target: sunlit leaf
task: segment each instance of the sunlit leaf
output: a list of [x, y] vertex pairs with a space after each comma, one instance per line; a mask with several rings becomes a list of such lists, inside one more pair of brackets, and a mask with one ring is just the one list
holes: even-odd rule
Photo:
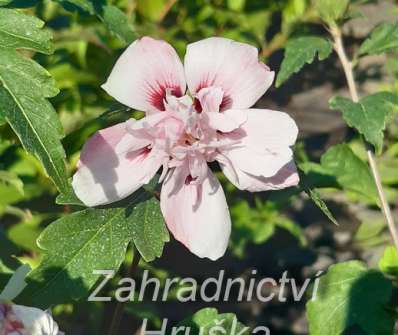
[[240, 11], [244, 8], [246, 1], [247, 0], [228, 0], [227, 3], [229, 9], [236, 11]]
[[48, 54], [52, 53], [53, 49], [51, 42], [51, 33], [48, 31], [43, 29], [44, 22], [32, 16], [26, 15], [12, 9], [0, 8], [0, 49], [14, 49], [21, 48], [34, 50], [43, 53]]
[[39, 226], [42, 221], [43, 221], [43, 217], [39, 216], [35, 216], [28, 219], [28, 218], [10, 227], [7, 232], [7, 235], [10, 241], [11, 241], [16, 245], [25, 250], [39, 252], [40, 250], [37, 245], [36, 241], [40, 234], [42, 229]]
[[43, 260], [39, 267], [32, 272], [28, 279], [29, 285], [23, 294], [23, 299], [39, 307], [47, 307], [52, 304], [61, 303], [85, 297], [100, 275], [92, 273], [96, 270], [117, 270], [124, 260], [127, 246], [133, 240], [145, 260], [150, 261], [161, 255], [164, 243], [169, 237], [160, 210], [159, 203], [145, 192], [140, 192], [129, 206], [101, 209], [87, 209], [61, 218], [47, 227], [38, 240], [38, 244], [43, 251]]
[[385, 250], [383, 255], [379, 262], [379, 266], [381, 270], [382, 271], [388, 275], [395, 277], [398, 279], [398, 252], [395, 246], [388, 246]]
[[63, 136], [63, 130], [57, 115], [52, 106], [46, 98], [55, 96], [58, 92], [54, 81], [46, 70], [32, 60], [21, 56], [14, 48], [21, 48], [30, 49], [44, 53], [50, 53], [52, 49], [49, 33], [40, 29], [43, 25], [42, 21], [10, 9], [0, 9], [0, 114], [10, 125], [15, 132], [26, 149], [37, 156], [60, 191], [66, 191], [68, 187], [66, 169], [64, 160], [65, 154], [59, 139]]
[[149, 1], [145, 0], [137, 0], [137, 11], [143, 16], [151, 20], [156, 22], [162, 19], [164, 14], [165, 7], [167, 6], [167, 0], [153, 0]]
[[10, 186], [14, 187], [22, 196], [24, 194], [23, 185], [23, 183], [19, 177], [18, 179], [18, 176], [11, 172], [7, 171], [0, 171], [0, 184], [7, 185], [5, 186]]
[[342, 334], [351, 327], [356, 326], [360, 327], [366, 334], [377, 335], [390, 335], [393, 333], [394, 323], [393, 315], [387, 309], [387, 305], [390, 300], [392, 292], [392, 283], [383, 276], [380, 272], [373, 270], [368, 270], [366, 266], [362, 263], [357, 261], [352, 261], [331, 266], [326, 274], [321, 278], [315, 299], [307, 302], [307, 314], [311, 335], [333, 335]]

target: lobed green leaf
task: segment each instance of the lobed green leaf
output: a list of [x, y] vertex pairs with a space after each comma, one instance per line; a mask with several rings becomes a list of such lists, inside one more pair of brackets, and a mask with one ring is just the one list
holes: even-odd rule
[[398, 106], [398, 96], [389, 92], [380, 92], [361, 99], [357, 104], [349, 99], [341, 97], [335, 97], [330, 100], [329, 104], [332, 109], [336, 109], [341, 111], [345, 120], [350, 127], [354, 128], [365, 137], [365, 139], [375, 147], [377, 153], [381, 153], [383, 144], [384, 135], [384, 131], [386, 127], [386, 121], [388, 117], [393, 110], [394, 106]]
[[87, 296], [89, 291], [101, 275], [93, 273], [94, 270], [112, 270], [117, 271], [124, 260], [127, 246], [132, 240], [136, 245], [138, 250], [146, 261], [150, 261], [162, 254], [164, 243], [170, 239], [163, 220], [158, 202], [145, 192], [139, 192], [131, 204], [127, 207], [123, 205], [113, 208], [96, 209], [92, 208], [77, 212], [59, 219], [47, 227], [38, 239], [38, 245], [43, 251], [43, 260], [39, 267], [30, 274], [27, 280], [29, 285], [22, 295], [23, 302], [46, 308], [52, 304], [64, 303], [69, 301]]
[[332, 44], [327, 40], [321, 37], [313, 36], [307, 36], [305, 37], [300, 37], [289, 40], [286, 45], [284, 58], [282, 62], [281, 67], [276, 80], [276, 87], [280, 86], [293, 74], [299, 72], [306, 63], [311, 64], [318, 53], [318, 60], [323, 60], [327, 58], [332, 51]]

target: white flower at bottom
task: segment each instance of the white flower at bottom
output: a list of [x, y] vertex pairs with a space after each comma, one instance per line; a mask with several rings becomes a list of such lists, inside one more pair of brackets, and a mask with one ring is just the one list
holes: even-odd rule
[[36, 308], [12, 304], [0, 303], [0, 335], [64, 335], [59, 330], [58, 326], [49, 313]]

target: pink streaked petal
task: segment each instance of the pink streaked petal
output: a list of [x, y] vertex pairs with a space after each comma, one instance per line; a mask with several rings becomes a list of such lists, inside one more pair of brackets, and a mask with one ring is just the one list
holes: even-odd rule
[[219, 112], [221, 103], [223, 99], [224, 93], [222, 89], [218, 87], [205, 87], [198, 92], [196, 96], [200, 104], [200, 106], [198, 112], [206, 112], [204, 113], [213, 112]]
[[128, 196], [143, 185], [149, 182], [159, 168], [162, 163], [162, 154], [156, 153], [148, 149], [146, 140], [137, 139], [126, 131], [125, 122], [98, 132], [90, 138], [83, 148], [78, 168], [73, 178], [72, 185], [77, 196], [86, 206], [96, 206], [111, 203], [122, 199]]
[[201, 258], [205, 257], [210, 259], [215, 260], [223, 256], [227, 248], [231, 229], [231, 221], [224, 193], [220, 184], [212, 172], [208, 169], [202, 184], [195, 184], [188, 173], [188, 169], [186, 164], [177, 168], [168, 176], [163, 184], [161, 195], [161, 208], [168, 227], [176, 239], [182, 243], [193, 253]]
[[106, 83], [101, 87], [109, 94], [122, 103], [135, 109], [146, 112], [165, 111], [164, 101], [168, 89], [171, 94], [179, 97], [185, 93], [186, 87], [184, 71], [183, 66], [174, 48], [166, 42], [148, 37], [144, 37], [135, 41], [125, 50], [116, 63]]
[[274, 73], [265, 65], [258, 60], [258, 50], [253, 46], [228, 39], [219, 37], [212, 37], [188, 45], [184, 63], [188, 87], [191, 93], [195, 94], [205, 87], [215, 86], [223, 89], [224, 95], [221, 105], [221, 110], [225, 110], [229, 108], [248, 108], [254, 105], [258, 99], [262, 96], [271, 85], [274, 78]]

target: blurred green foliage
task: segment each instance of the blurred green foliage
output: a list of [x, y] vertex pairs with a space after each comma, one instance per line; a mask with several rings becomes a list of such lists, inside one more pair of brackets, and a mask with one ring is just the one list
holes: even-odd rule
[[[38, 17], [46, 23], [45, 28], [53, 37], [54, 53], [49, 55], [28, 51], [22, 53], [43, 66], [53, 78], [60, 93], [49, 99], [61, 121], [65, 134], [62, 141], [66, 154], [68, 176], [75, 170], [81, 147], [88, 137], [98, 130], [134, 116], [138, 119], [142, 114], [117, 103], [100, 88], [118, 57], [127, 45], [137, 37], [148, 35], [170, 41], [182, 58], [187, 44], [214, 35], [227, 37], [258, 46], [260, 58], [265, 61], [286, 46], [286, 52], [299, 59], [285, 60], [290, 68], [279, 82], [285, 81], [307, 63], [311, 63], [318, 50], [321, 60], [330, 55], [331, 47], [323, 35], [319, 35], [321, 21], [313, 2], [309, 0], [122, 0], [107, 1], [103, 0], [14, 1], [0, 0], [0, 6], [17, 7], [22, 13]], [[317, 191], [311, 194], [333, 222], [333, 217], [320, 196], [340, 201], [342, 196], [356, 205], [375, 213], [378, 205], [377, 194], [366, 163], [366, 155], [360, 147], [360, 137], [350, 135], [348, 143], [332, 147], [315, 163], [305, 151], [298, 148], [297, 156], [305, 183], [299, 188], [270, 195], [250, 195], [239, 192], [230, 185], [226, 185], [233, 221], [233, 228], [230, 249], [233, 256], [241, 259], [245, 257], [248, 249], [270, 241], [275, 234], [284, 230], [293, 236], [300, 247], [305, 248], [310, 244], [304, 230], [291, 215], [293, 205], [308, 198], [300, 191], [315, 187]], [[44, 169], [36, 158], [22, 149], [21, 141], [0, 116], [0, 288], [4, 285], [12, 272], [23, 262], [36, 268], [43, 256], [36, 241], [51, 221], [64, 222], [65, 216], [80, 208], [72, 193], [64, 194], [55, 201], [58, 191], [48, 178]], [[384, 138], [384, 151], [379, 159], [380, 170], [390, 202], [395, 203], [398, 195], [398, 124], [395, 111], [388, 126]], [[98, 334], [102, 326], [100, 319], [107, 312], [103, 304], [71, 303], [56, 305], [53, 311], [67, 329], [73, 329], [82, 319], [87, 320], [87, 333]], [[353, 239], [359, 247], [368, 248], [387, 242], [386, 226], [380, 217], [370, 221], [357, 215], [361, 223]], [[389, 39], [397, 28], [389, 25], [379, 28], [361, 48], [362, 54], [396, 50], [396, 40]], [[398, 63], [395, 57], [389, 57], [384, 66], [391, 75], [390, 82], [379, 86], [383, 90], [398, 93]], [[131, 302], [126, 311], [138, 317], [148, 316], [157, 327], [160, 321], [155, 306], [137, 306]], [[380, 262], [381, 271], [396, 276], [396, 255], [388, 248]], [[169, 272], [151, 265], [145, 265], [157, 277], [164, 278]], [[344, 20], [345, 9], [337, 8], [331, 20]], [[200, 320], [207, 315], [218, 315], [215, 310], [206, 310], [191, 318]], [[161, 251], [163, 245], [151, 250], [149, 259], [154, 259]], [[303, 47], [303, 42], [316, 38], [320, 45]], [[386, 41], [393, 47], [379, 47], [380, 40]], [[353, 264], [356, 272], [363, 273], [362, 265]], [[337, 1], [326, 1], [329, 6], [335, 6]], [[305, 37], [314, 30], [316, 37]], [[304, 39], [298, 47], [295, 42]], [[143, 249], [152, 247], [144, 244]], [[380, 128], [384, 128], [384, 119]]]

